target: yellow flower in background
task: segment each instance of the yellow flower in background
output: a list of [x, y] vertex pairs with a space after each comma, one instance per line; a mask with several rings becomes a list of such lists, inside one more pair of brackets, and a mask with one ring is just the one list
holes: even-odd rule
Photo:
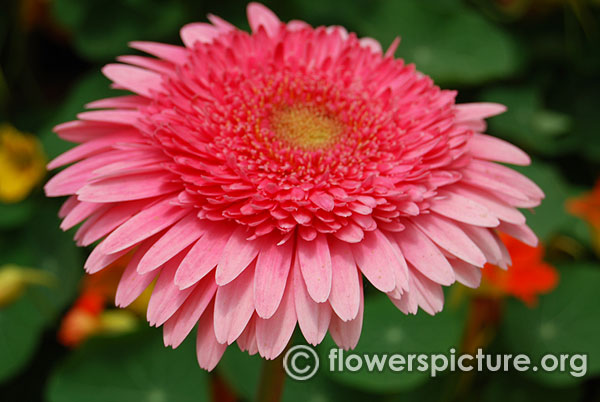
[[12, 264], [0, 266], [0, 308], [6, 307], [18, 299], [30, 285], [47, 286], [52, 286], [56, 284], [56, 279], [51, 273], [36, 269], [22, 267]]
[[46, 161], [40, 142], [32, 135], [24, 133], [7, 124], [2, 124], [0, 127], [0, 202], [9, 203], [15, 203], [20, 201], [27, 197], [31, 191], [43, 178], [46, 172], [45, 165]]

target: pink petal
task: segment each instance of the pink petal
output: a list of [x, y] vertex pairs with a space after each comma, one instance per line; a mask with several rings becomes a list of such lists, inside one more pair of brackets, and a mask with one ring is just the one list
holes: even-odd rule
[[258, 33], [259, 27], [263, 27], [269, 36], [273, 37], [277, 35], [280, 29], [283, 25], [277, 16], [269, 9], [263, 5], [258, 3], [253, 2], [248, 4], [247, 9], [247, 15], [250, 26], [253, 32]]
[[134, 48], [168, 61], [178, 64], [184, 64], [188, 57], [188, 52], [186, 48], [162, 43], [138, 41], [129, 42], [130, 47]]
[[215, 336], [213, 326], [213, 305], [211, 304], [205, 311], [199, 321], [198, 326], [196, 344], [196, 352], [199, 365], [204, 369], [211, 371], [216, 367], [226, 349], [227, 344], [222, 344], [218, 342]]
[[147, 310], [147, 319], [152, 326], [160, 326], [175, 313], [188, 297], [194, 288], [188, 288], [182, 291], [174, 284], [173, 280], [177, 269], [184, 255], [185, 251], [166, 263], [162, 269], [152, 293]]
[[413, 272], [414, 278], [414, 285], [410, 288], [415, 290], [419, 306], [426, 312], [431, 315], [434, 315], [443, 309], [444, 301], [444, 294], [440, 285], [430, 280], [416, 271]]
[[154, 200], [142, 200], [140, 201], [134, 201], [115, 204], [106, 204], [107, 210], [101, 210], [92, 215], [77, 231], [75, 235], [78, 245], [87, 246], [98, 240], [106, 235], [125, 222], [135, 214], [141, 210], [148, 208], [153, 204]]
[[154, 243], [158, 239], [158, 235], [144, 241], [138, 246], [121, 277], [116, 292], [115, 301], [115, 305], [122, 308], [126, 307], [136, 300], [149, 286], [159, 273], [155, 271], [142, 275], [137, 272], [137, 265], [141, 259]]
[[318, 233], [313, 241], [307, 241], [298, 236], [297, 240], [297, 256], [302, 273], [304, 279], [309, 293], [316, 302], [325, 302], [328, 298], [331, 290], [332, 272], [331, 260], [328, 242], [325, 235]]
[[249, 355], [253, 355], [257, 353], [258, 349], [256, 337], [256, 314], [251, 319], [241, 335], [240, 335], [236, 341], [241, 351], [247, 351]]
[[109, 205], [103, 204], [83, 202], [79, 202], [64, 218], [60, 226], [62, 230], [67, 230], [80, 223], [91, 215], [95, 213], [103, 213], [111, 207]]
[[218, 287], [215, 299], [214, 324], [214, 330], [217, 340], [221, 343], [231, 344], [239, 337], [248, 323], [254, 312], [253, 288], [254, 278], [254, 267], [249, 267], [232, 281], [225, 285]]
[[260, 249], [261, 243], [259, 240], [247, 240], [248, 234], [247, 227], [239, 225], [231, 235], [224, 249], [220, 260], [217, 266], [216, 275], [216, 282], [220, 287], [234, 280], [239, 274], [245, 270], [256, 257]]
[[332, 315], [329, 330], [334, 342], [340, 347], [346, 350], [355, 348], [359, 341], [362, 328], [364, 307], [364, 302], [362, 282], [359, 277], [360, 293], [360, 301], [358, 313], [356, 317], [349, 321], [343, 321], [336, 315]]
[[287, 284], [282, 300], [275, 314], [267, 320], [256, 316], [256, 336], [258, 349], [261, 356], [270, 360], [276, 358], [284, 350], [290, 339], [294, 331], [297, 320], [294, 302], [292, 282], [290, 279]]
[[107, 267], [127, 253], [131, 249], [125, 249], [115, 253], [108, 254], [104, 253], [99, 245], [91, 252], [86, 261], [84, 265], [84, 268], [88, 274], [93, 274], [98, 272]]
[[453, 283], [455, 279], [452, 268], [437, 246], [434, 245], [429, 238], [418, 229], [411, 224], [407, 224], [405, 230], [394, 234], [406, 260], [411, 263], [421, 272], [426, 276], [435, 282], [444, 285], [449, 285]]
[[118, 142], [136, 142], [142, 138], [138, 130], [131, 129], [123, 129], [119, 130], [115, 130], [115, 133], [91, 140], [75, 147], [60, 155], [46, 165], [49, 170], [80, 160], [95, 154], [101, 153], [114, 144]]
[[459, 195], [451, 192], [439, 192], [443, 198], [439, 198], [435, 199], [430, 202], [430, 209], [439, 214], [458, 221], [479, 226], [492, 227], [498, 226], [499, 222], [485, 207], [468, 198]]
[[412, 221], [434, 242], [439, 246], [451, 254], [471, 264], [483, 267], [486, 261], [486, 257], [473, 241], [466, 235], [456, 223], [450, 220], [434, 214], [427, 216], [421, 216], [413, 218]]
[[483, 134], [475, 133], [469, 142], [470, 153], [477, 158], [487, 160], [514, 164], [517, 165], [528, 165], [532, 162], [527, 154], [517, 147], [505, 141], [498, 138]]
[[534, 232], [526, 225], [516, 225], [503, 222], [497, 229], [498, 231], [503, 232], [515, 238], [532, 247], [537, 247], [538, 243], [538, 239]]
[[149, 100], [143, 97], [136, 95], [123, 95], [125, 96], [120, 96], [102, 99], [90, 102], [85, 105], [86, 108], [91, 109], [123, 108], [124, 109], [136, 109], [142, 106], [146, 106], [149, 102]]
[[343, 321], [348, 321], [355, 318], [358, 313], [360, 302], [361, 292], [360, 294], [359, 277], [357, 274], [357, 267], [355, 262], [349, 245], [345, 242], [334, 239], [330, 239], [330, 248], [332, 268], [332, 285], [329, 300], [332, 308], [337, 316]]
[[497, 265], [502, 261], [502, 253], [493, 234], [493, 229], [484, 228], [468, 225], [460, 225], [463, 231], [477, 246], [483, 253], [487, 262]]
[[395, 275], [394, 271], [402, 269], [396, 255], [389, 241], [379, 229], [372, 232], [366, 232], [364, 240], [359, 243], [351, 245], [352, 252], [356, 262], [361, 271], [365, 276], [375, 287], [383, 292], [387, 292], [392, 291], [396, 286]]
[[172, 173], [167, 171], [156, 171], [112, 177], [95, 181], [86, 185], [77, 191], [79, 201], [100, 202], [118, 202], [148, 198], [172, 193], [182, 189], [181, 184], [173, 181], [174, 177]]
[[269, 318], [275, 313], [283, 295], [286, 285], [291, 264], [294, 239], [290, 239], [282, 245], [277, 245], [277, 239], [273, 236], [265, 241], [265, 246], [260, 250], [256, 264], [256, 270], [254, 282], [254, 302], [257, 314], [262, 318]]
[[102, 251], [105, 253], [114, 253], [132, 246], [162, 230], [168, 228], [190, 212], [190, 211], [179, 206], [171, 205], [173, 198], [167, 198], [159, 202], [140, 212], [127, 221], [110, 234], [102, 243]]
[[100, 110], [96, 111], [81, 112], [77, 116], [80, 120], [96, 122], [112, 123], [125, 125], [136, 126], [143, 116], [139, 111], [129, 110]]
[[[303, 278], [298, 265], [294, 265], [292, 277], [294, 293], [295, 308], [299, 326], [306, 340], [309, 344], [316, 345], [322, 341], [327, 332], [331, 317], [331, 306], [327, 303], [317, 303], [312, 299], [308, 293], [305, 282]], [[354, 274], [356, 277], [356, 270]]]
[[477, 267], [460, 260], [454, 259], [450, 261], [451, 265], [453, 266], [457, 281], [466, 286], [472, 288], [478, 288], [481, 282], [481, 275], [482, 277], [481, 269]]
[[203, 233], [203, 227], [201, 222], [194, 212], [187, 216], [172, 226], [148, 251], [141, 260], [138, 266], [138, 273], [143, 274], [149, 272], [159, 267], [172, 258], [199, 238]]
[[475, 120], [481, 120], [503, 113], [507, 110], [506, 106], [495, 103], [486, 103], [482, 102], [480, 103], [470, 103], [455, 105], [454, 107], [456, 112], [455, 117], [455, 122], [461, 122]]
[[364, 231], [357, 225], [352, 222], [350, 223], [334, 233], [334, 236], [343, 241], [349, 243], [357, 243], [363, 240], [364, 236]]
[[204, 23], [191, 23], [184, 26], [180, 31], [180, 35], [182, 40], [186, 47], [192, 48], [196, 42], [205, 43], [211, 43], [214, 39], [220, 35], [219, 30], [214, 26], [210, 24]]
[[165, 346], [171, 345], [174, 348], [178, 347], [185, 339], [197, 323], [199, 319], [209, 304], [213, 300], [217, 287], [212, 274], [200, 281], [177, 312], [164, 324], [163, 330]]
[[194, 284], [215, 268], [221, 258], [226, 245], [233, 231], [232, 225], [213, 223], [205, 221], [204, 226], [205, 234], [197, 241], [181, 263], [175, 277], [175, 282], [182, 290]]
[[162, 77], [157, 73], [144, 69], [132, 66], [120, 64], [109, 64], [102, 68], [103, 74], [112, 81], [122, 87], [143, 96], [151, 97], [157, 92], [162, 92]]
[[519, 211], [496, 197], [488, 191], [482, 190], [462, 184], [452, 186], [451, 191], [455, 193], [471, 199], [487, 208], [491, 213], [499, 219], [514, 224], [524, 224], [526, 220], [525, 216]]

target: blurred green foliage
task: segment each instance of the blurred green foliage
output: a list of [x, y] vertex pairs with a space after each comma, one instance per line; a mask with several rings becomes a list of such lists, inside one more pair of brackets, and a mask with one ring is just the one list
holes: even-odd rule
[[[600, 399], [600, 315], [596, 294], [600, 284], [600, 267], [585, 223], [565, 212], [565, 201], [592, 186], [600, 171], [600, 137], [595, 119], [600, 108], [600, 8], [597, 1], [503, 0], [361, 0], [342, 3], [335, 0], [266, 1], [282, 19], [302, 19], [314, 24], [341, 24], [363, 36], [375, 37], [386, 48], [397, 35], [403, 39], [396, 54], [432, 77], [441, 87], [459, 89], [458, 101], [491, 101], [506, 104], [509, 112], [489, 120], [489, 132], [519, 145], [534, 157], [532, 166], [518, 169], [540, 184], [548, 197], [539, 209], [525, 212], [531, 225], [545, 243], [550, 261], [562, 268], [559, 289], [541, 299], [533, 308], [511, 299], [506, 305], [499, 331], [490, 348], [497, 353], [529, 353], [534, 359], [546, 353], [589, 353], [589, 375], [578, 379], [563, 373], [478, 373], [475, 379], [454, 372], [432, 380], [424, 373], [329, 373], [322, 369], [314, 379], [305, 383], [288, 380], [283, 397], [285, 401], [381, 400], [392, 401], [449, 400], [505, 401], [591, 401]], [[12, 205], [0, 204], [0, 264], [11, 263], [50, 271], [57, 281], [57, 286], [29, 288], [21, 299], [0, 310], [0, 400], [64, 402], [95, 401], [129, 401], [150, 402], [208, 400], [210, 382], [218, 377], [243, 399], [254, 399], [262, 360], [230, 347], [214, 374], [206, 374], [196, 366], [193, 340], [174, 351], [163, 348], [158, 330], [145, 329], [129, 336], [93, 339], [77, 351], [66, 350], [55, 341], [59, 318], [76, 296], [85, 253], [73, 246], [72, 233], [58, 233], [58, 201], [45, 199], [38, 188], [26, 201]], [[203, 20], [209, 11], [245, 28], [244, 1], [160, 0], [8, 0], [0, 13], [0, 122], [9, 122], [22, 130], [37, 133], [50, 159], [72, 146], [51, 133], [52, 126], [75, 118], [86, 102], [116, 94], [99, 72], [101, 66], [122, 54], [136, 53], [126, 47], [131, 40], [155, 40], [178, 44], [178, 29], [187, 22]], [[445, 352], [460, 345], [467, 314], [463, 306], [447, 306], [444, 312], [433, 318], [420, 311], [416, 317], [402, 315], [385, 298], [368, 295], [363, 333], [356, 352]], [[333, 342], [328, 337], [319, 349], [324, 357]]]

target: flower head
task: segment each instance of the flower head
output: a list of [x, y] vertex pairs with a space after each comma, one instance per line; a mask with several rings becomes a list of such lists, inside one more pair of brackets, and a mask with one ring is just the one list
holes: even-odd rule
[[98, 110], [81, 113], [78, 120], [55, 127], [60, 137], [81, 144], [51, 162], [49, 168], [77, 162], [51, 178], [45, 189], [49, 196], [70, 195], [61, 212], [63, 230], [84, 221], [75, 236], [79, 245], [88, 245], [101, 239], [86, 263], [87, 272], [97, 272], [131, 250], [134, 254], [121, 279], [116, 297], [117, 305], [126, 306], [156, 278], [146, 317], [152, 325], [164, 325], [165, 344], [177, 347], [196, 325], [199, 365], [212, 370], [228, 344], [235, 342], [244, 350], [272, 359], [283, 351], [297, 323], [309, 344], [319, 344], [328, 330], [342, 348], [354, 347], [360, 338], [363, 310], [363, 277], [406, 313], [416, 313], [419, 306], [432, 315], [443, 307], [442, 286], [458, 281], [477, 287], [484, 263], [507, 265], [510, 258], [496, 231], [503, 231], [534, 245], [537, 239], [516, 207], [535, 207], [544, 195], [529, 179], [493, 161], [527, 165], [529, 157], [511, 144], [484, 134], [486, 118], [506, 109], [498, 104], [455, 104], [455, 92], [440, 90], [431, 79], [393, 56], [398, 40], [385, 53], [373, 38], [359, 38], [340, 27], [312, 27], [302, 21], [281, 22], [270, 10], [254, 2], [247, 8], [252, 33], [243, 32], [211, 14], [210, 23], [187, 24], [180, 33], [185, 47], [135, 41], [131, 46], [157, 57], [125, 56], [103, 70], [116, 87], [131, 90], [134, 95], [97, 101], [87, 106]]

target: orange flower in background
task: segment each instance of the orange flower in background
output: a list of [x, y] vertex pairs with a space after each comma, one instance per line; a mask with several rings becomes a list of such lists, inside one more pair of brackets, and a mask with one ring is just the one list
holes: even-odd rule
[[151, 287], [126, 309], [114, 309], [114, 300], [118, 283], [127, 264], [131, 258], [131, 254], [127, 254], [115, 262], [107, 269], [95, 274], [84, 277], [79, 296], [71, 308], [63, 317], [58, 333], [58, 339], [61, 344], [70, 347], [76, 347], [92, 336], [103, 334], [120, 334], [128, 332], [136, 328], [139, 321], [139, 316], [144, 314], [148, 303]]
[[579, 217], [585, 221], [590, 225], [592, 232], [592, 237], [596, 250], [600, 250], [600, 178], [596, 183], [592, 191], [584, 194], [577, 198], [570, 199], [567, 203], [567, 210], [572, 214]]
[[512, 266], [506, 270], [487, 263], [482, 272], [482, 293], [501, 296], [510, 295], [518, 298], [531, 306], [537, 302], [537, 296], [551, 292], [557, 285], [559, 277], [556, 268], [543, 261], [544, 249], [541, 244], [536, 247], [529, 246], [509, 236], [501, 235], [502, 239], [506, 246], [512, 258]]

